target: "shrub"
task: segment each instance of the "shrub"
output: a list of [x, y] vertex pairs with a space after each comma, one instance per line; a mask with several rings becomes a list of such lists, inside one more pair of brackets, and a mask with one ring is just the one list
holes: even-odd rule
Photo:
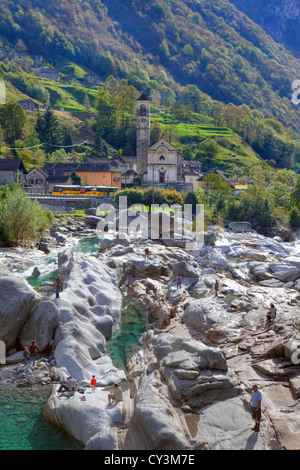
[[51, 211], [44, 211], [37, 201], [32, 201], [20, 188], [14, 189], [8, 189], [6, 188], [1, 195], [2, 202], [0, 211], [1, 215], [0, 230], [0, 235], [2, 243], [7, 244], [21, 244], [24, 240], [37, 237], [41, 229], [49, 226], [53, 220], [53, 215]]
[[290, 210], [289, 217], [289, 222], [292, 227], [300, 227], [300, 212], [298, 208], [294, 207]]

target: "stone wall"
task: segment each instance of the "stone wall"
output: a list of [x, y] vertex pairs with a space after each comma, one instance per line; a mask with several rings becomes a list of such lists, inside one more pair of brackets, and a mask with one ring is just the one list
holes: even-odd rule
[[97, 207], [102, 204], [113, 204], [113, 197], [90, 197], [74, 198], [70, 197], [68, 198], [48, 196], [50, 197], [42, 197], [36, 196], [35, 198], [41, 205], [45, 209], [49, 209], [55, 213], [61, 213], [65, 212], [68, 213], [72, 213], [78, 210], [85, 210], [93, 207]]

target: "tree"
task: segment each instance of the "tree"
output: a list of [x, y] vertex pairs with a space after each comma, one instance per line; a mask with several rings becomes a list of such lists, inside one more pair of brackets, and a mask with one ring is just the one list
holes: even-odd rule
[[65, 147], [65, 151], [68, 153], [72, 151], [73, 142], [70, 129], [69, 128], [65, 128], [63, 134], [63, 146]]
[[19, 104], [13, 103], [9, 103], [0, 107], [0, 125], [4, 133], [5, 140], [11, 143], [13, 143], [17, 140], [22, 138], [24, 125], [25, 125], [27, 121], [27, 117], [25, 112]]
[[103, 88], [101, 86], [95, 100], [95, 109], [97, 110], [99, 123], [103, 129], [104, 133], [108, 130], [114, 127], [116, 123], [116, 105], [114, 97], [108, 92]]
[[47, 109], [44, 115], [38, 114], [35, 129], [38, 135], [40, 142], [45, 143], [45, 154], [50, 153], [53, 148], [61, 146], [62, 142], [63, 136], [59, 121], [52, 110]]
[[41, 208], [41, 207], [37, 201], [33, 201], [19, 188], [14, 188], [16, 189], [6, 191], [2, 202], [1, 211], [1, 236], [3, 240], [9, 243], [18, 244], [22, 242], [26, 239], [36, 237], [41, 228], [47, 226], [50, 222], [46, 213]]
[[82, 182], [80, 176], [73, 171], [70, 175], [72, 179], [72, 181], [74, 185], [78, 185], [81, 186]]

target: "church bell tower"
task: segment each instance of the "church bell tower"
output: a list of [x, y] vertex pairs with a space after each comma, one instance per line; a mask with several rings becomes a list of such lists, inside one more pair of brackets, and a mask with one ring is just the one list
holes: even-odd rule
[[137, 146], [136, 150], [137, 160], [137, 172], [139, 176], [141, 176], [143, 181], [145, 181], [147, 176], [147, 152], [150, 145], [150, 99], [143, 93], [137, 100]]

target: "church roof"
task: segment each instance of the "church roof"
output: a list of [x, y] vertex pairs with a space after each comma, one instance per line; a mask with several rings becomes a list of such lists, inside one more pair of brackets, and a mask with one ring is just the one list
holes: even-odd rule
[[163, 138], [160, 139], [147, 150], [150, 151], [156, 151], [160, 146], [164, 146], [170, 151], [176, 151], [178, 150], [174, 147], [167, 141]]
[[143, 92], [137, 100], [138, 101], [150, 101], [150, 100], [144, 92]]

